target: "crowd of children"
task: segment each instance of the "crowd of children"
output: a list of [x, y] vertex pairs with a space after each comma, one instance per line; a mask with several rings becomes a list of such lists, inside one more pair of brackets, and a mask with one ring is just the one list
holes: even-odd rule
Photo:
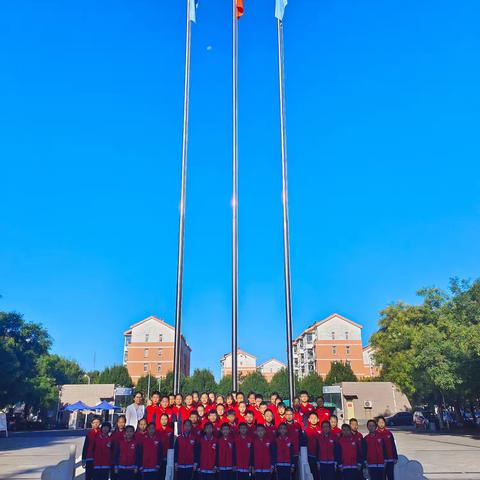
[[337, 417], [325, 406], [323, 397], [318, 397], [315, 406], [309, 402], [309, 394], [303, 390], [291, 407], [287, 407], [276, 393], [267, 402], [261, 395], [251, 392], [246, 397], [240, 392], [223, 396], [210, 393], [162, 396], [157, 392], [153, 392], [150, 403], [145, 409], [145, 415], [135, 426], [127, 423], [125, 416], [119, 415], [113, 432], [110, 423], [94, 418], [91, 429], [86, 435], [82, 458], [87, 480], [165, 480], [168, 449], [174, 449], [175, 480], [250, 480], [295, 480], [298, 476], [297, 470], [300, 447], [307, 446], [308, 461], [314, 480], [362, 480], [367, 473], [370, 480], [394, 480], [394, 465], [398, 458], [393, 434], [386, 428], [384, 417], [369, 420], [365, 437], [358, 431], [358, 423], [355, 418], [339, 427]]

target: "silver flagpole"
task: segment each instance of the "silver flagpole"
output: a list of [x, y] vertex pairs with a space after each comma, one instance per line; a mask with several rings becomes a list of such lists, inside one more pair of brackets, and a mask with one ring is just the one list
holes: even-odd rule
[[232, 82], [232, 142], [233, 146], [232, 157], [233, 162], [232, 189], [233, 190], [232, 197], [232, 391], [238, 391], [237, 340], [238, 293], [238, 130], [237, 126], [238, 114], [238, 24], [236, 0], [232, 0], [233, 7], [232, 12], [233, 19], [232, 28], [232, 55], [233, 59]]
[[287, 152], [286, 139], [286, 121], [285, 102], [284, 79], [284, 53], [283, 24], [281, 20], [277, 18], [278, 46], [279, 84], [280, 106], [280, 120], [281, 142], [282, 170], [282, 193], [283, 215], [283, 233], [284, 255], [284, 272], [285, 294], [286, 331], [287, 347], [287, 356], [289, 387], [289, 396], [292, 405], [295, 394], [295, 380], [293, 368], [292, 322], [291, 278], [290, 265], [290, 250], [289, 227], [288, 200]]
[[186, 194], [187, 168], [188, 136], [189, 96], [190, 82], [190, 61], [191, 39], [190, 0], [187, 0], [186, 19], [186, 37], [185, 60], [184, 87], [183, 126], [181, 180], [181, 194], [179, 210], [179, 227], [178, 244], [177, 267], [176, 296], [175, 327], [174, 350], [174, 368], [173, 389], [174, 393], [179, 393], [180, 389], [181, 355], [181, 331], [182, 309], [183, 266], [184, 262], [184, 241]]

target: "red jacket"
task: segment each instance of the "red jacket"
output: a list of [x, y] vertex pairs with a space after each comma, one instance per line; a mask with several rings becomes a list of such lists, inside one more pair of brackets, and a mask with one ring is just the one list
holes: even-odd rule
[[301, 417], [301, 424], [302, 422], [305, 427], [307, 427], [308, 421], [308, 417], [310, 413], [315, 411], [315, 409], [312, 404], [308, 403], [304, 405], [304, 404], [300, 403], [298, 411]]
[[100, 434], [100, 429], [91, 429], [87, 434], [85, 438], [84, 444], [82, 452], [82, 461], [93, 461], [93, 448], [95, 437]]
[[350, 436], [351, 437], [340, 437], [336, 444], [336, 460], [339, 466], [344, 468], [342, 469], [357, 469], [361, 464], [361, 456], [359, 444], [356, 439]]
[[166, 452], [163, 452], [162, 442], [158, 435], [154, 435], [152, 438], [150, 435], [146, 435], [143, 440], [141, 447], [141, 465], [144, 472], [151, 472], [158, 471], [161, 465], [163, 460], [166, 456]]
[[305, 435], [306, 439], [308, 456], [318, 458], [318, 443], [319, 431], [318, 427], [308, 424], [305, 430]]
[[162, 445], [162, 449], [163, 459], [166, 459], [168, 450], [173, 448], [174, 438], [173, 431], [171, 427], [167, 426], [168, 427], [161, 427], [157, 431], [157, 437], [159, 441], [160, 441]]
[[137, 443], [140, 445], [143, 441], [147, 434], [147, 432], [146, 430], [142, 432], [142, 431], [137, 430], [135, 433], [135, 437], [134, 437]]
[[240, 435], [235, 436], [235, 464], [237, 472], [248, 472], [250, 467], [252, 463], [252, 449], [253, 441], [250, 435], [247, 434], [247, 436], [243, 437]]
[[146, 417], [147, 423], [151, 423], [152, 422], [156, 424], [154, 425], [160, 425], [160, 415], [161, 417], [160, 408], [161, 408], [159, 404], [153, 405], [155, 404], [152, 404], [147, 406], [145, 410], [146, 412]]
[[114, 447], [114, 459], [113, 463], [115, 467], [122, 469], [138, 469], [140, 462], [140, 456], [139, 451], [140, 447], [134, 439], [128, 440], [124, 437], [116, 441]]
[[197, 453], [197, 436], [193, 433], [188, 434], [182, 433], [176, 438], [175, 445], [175, 464], [181, 466], [191, 468], [195, 462], [195, 458]]
[[94, 440], [93, 451], [93, 463], [95, 468], [111, 468], [112, 463], [113, 451], [113, 443], [111, 437], [102, 433], [101, 433], [96, 436]]
[[362, 441], [362, 457], [369, 467], [383, 467], [385, 463], [386, 453], [385, 444], [381, 435], [379, 435], [375, 432], [374, 434], [370, 433], [365, 436]]
[[394, 460], [398, 460], [398, 455], [395, 440], [392, 432], [385, 428], [384, 430], [377, 429], [377, 434], [381, 436], [384, 441], [385, 445], [386, 453], [386, 462], [393, 462]]
[[235, 450], [234, 441], [230, 436], [225, 439], [222, 435], [217, 441], [216, 456], [216, 465], [219, 470], [231, 470], [235, 464]]
[[265, 436], [269, 438], [271, 441], [275, 441], [276, 435], [277, 430], [275, 425], [274, 424], [270, 424], [264, 423], [264, 425], [266, 432]]
[[275, 443], [264, 437], [261, 439], [257, 437], [253, 442], [253, 446], [252, 465], [255, 470], [259, 472], [270, 472], [275, 462]]
[[287, 426], [288, 436], [292, 443], [292, 448], [293, 452], [292, 452], [294, 456], [298, 456], [301, 443], [302, 435], [302, 428], [300, 424], [294, 420], [290, 423], [285, 421], [285, 425]]
[[340, 428], [337, 426], [332, 428], [331, 429], [331, 433], [336, 439], [340, 438], [342, 432]]
[[331, 414], [330, 409], [329, 409], [325, 407], [317, 407], [316, 412], [318, 416], [319, 422], [320, 427], [322, 423], [324, 421], [329, 421]]
[[199, 442], [199, 446], [197, 458], [197, 462], [199, 467], [199, 470], [204, 473], [213, 473], [216, 467], [216, 459], [217, 439], [214, 434], [210, 438], [205, 435], [202, 435]]
[[318, 458], [320, 463], [335, 463], [335, 444], [336, 440], [335, 436], [330, 433], [326, 435], [323, 433], [321, 433], [318, 438], [318, 448], [319, 446], [318, 454]]
[[121, 430], [114, 430], [111, 434], [110, 436], [113, 442], [116, 443], [123, 439], [125, 435], [125, 430], [119, 431]]
[[248, 432], [249, 436], [250, 435], [252, 439], [257, 436], [255, 434], [256, 430], [256, 425], [255, 423], [251, 423], [251, 424], [246, 423]]
[[276, 439], [276, 466], [289, 466], [293, 465], [293, 446], [292, 442], [288, 436], [278, 436]]
[[175, 405], [170, 410], [171, 417], [170, 417], [172, 422], [178, 422], [179, 433], [183, 430], [183, 423], [189, 418], [190, 412], [190, 411], [186, 409], [183, 405], [179, 406]]
[[360, 447], [361, 447], [361, 442], [363, 438], [363, 436], [359, 431], [353, 432], [352, 430], [352, 437], [356, 440]]

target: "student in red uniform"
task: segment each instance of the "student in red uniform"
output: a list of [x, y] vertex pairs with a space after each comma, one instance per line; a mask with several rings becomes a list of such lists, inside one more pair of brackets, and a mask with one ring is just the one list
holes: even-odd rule
[[215, 400], [215, 404], [217, 405], [222, 404], [222, 406], [225, 402], [224, 396], [220, 394], [216, 396]]
[[318, 396], [316, 400], [317, 405], [316, 410], [319, 419], [319, 423], [322, 424], [324, 420], [325, 420], [329, 421], [331, 414], [331, 413], [330, 409], [324, 406], [324, 397], [322, 396]]
[[313, 405], [309, 402], [309, 398], [308, 394], [305, 390], [300, 392], [299, 396], [300, 402], [298, 406], [298, 413], [300, 414], [302, 423], [306, 428], [310, 413], [315, 411]]
[[163, 414], [160, 418], [160, 428], [156, 430], [157, 439], [161, 442], [162, 448], [162, 460], [160, 472], [160, 479], [162, 480], [165, 478], [166, 466], [168, 450], [173, 448], [174, 440], [174, 433], [172, 427], [170, 426], [168, 414]]
[[[170, 422], [171, 420], [172, 412], [172, 408], [170, 404], [170, 400], [169, 396], [165, 395], [163, 395], [160, 401], [159, 416], [163, 415], [161, 414], [166, 414], [168, 417]], [[158, 429], [159, 419], [156, 423]]]
[[183, 405], [183, 395], [178, 394], [175, 395], [174, 404], [171, 410], [171, 419], [172, 423], [177, 425], [177, 432], [181, 434], [185, 420], [188, 420], [189, 414]]
[[280, 402], [277, 406], [276, 414], [274, 411], [275, 418], [275, 422], [277, 426], [281, 423], [284, 423], [286, 420], [285, 416], [286, 406], [283, 402]]
[[210, 409], [211, 409], [208, 395], [206, 392], [202, 392], [200, 396], [200, 405], [202, 405], [204, 409], [205, 415], [207, 415]]
[[82, 452], [82, 465], [85, 470], [85, 480], [93, 480], [93, 446], [95, 437], [100, 433], [100, 425], [101, 421], [99, 417], [95, 416], [91, 423], [92, 428], [88, 432], [85, 438], [84, 444]]
[[175, 470], [177, 473], [177, 480], [191, 480], [197, 467], [196, 461], [198, 444], [198, 437], [192, 432], [192, 424], [190, 420], [185, 420], [183, 427], [183, 432], [176, 438], [175, 443], [174, 451]]
[[208, 396], [209, 402], [211, 405], [215, 406], [216, 402], [216, 397], [214, 392], [208, 392]]
[[175, 402], [175, 395], [172, 393], [171, 392], [168, 396], [168, 402], [170, 409], [174, 406]]
[[216, 463], [218, 474], [218, 480], [233, 480], [233, 471], [235, 464], [235, 449], [234, 440], [230, 426], [225, 422], [221, 427], [221, 434], [217, 442], [216, 457]]
[[236, 409], [236, 402], [234, 397], [232, 393], [230, 393], [226, 395], [225, 400], [225, 409], [226, 411], [233, 410], [235, 411]]
[[339, 438], [342, 432], [342, 431], [338, 426], [338, 417], [334, 414], [333, 413], [330, 417], [330, 419], [331, 433], [338, 438]]
[[301, 424], [294, 419], [294, 413], [292, 407], [287, 407], [285, 411], [285, 424], [287, 428], [288, 436], [292, 443], [292, 448], [293, 462], [296, 468], [297, 468], [300, 449], [303, 443], [303, 432]]
[[232, 435], [236, 434], [238, 430], [238, 426], [236, 418], [235, 410], [232, 409], [227, 412], [227, 418], [228, 422], [227, 425], [229, 425]]
[[238, 425], [238, 433], [235, 438], [235, 468], [237, 480], [248, 480], [250, 475], [251, 467], [252, 446], [253, 440], [250, 434], [249, 435], [246, 423], [243, 422]]
[[275, 467], [277, 476], [277, 480], [291, 480], [295, 467], [293, 451], [293, 444], [288, 435], [288, 430], [285, 423], [281, 423], [278, 428], [276, 442], [276, 460]]
[[336, 448], [336, 459], [338, 467], [341, 473], [341, 480], [358, 480], [358, 474], [361, 470], [362, 463], [361, 454], [361, 450], [358, 442], [353, 438], [350, 426], [349, 424], [344, 424], [341, 429], [343, 433], [337, 441]]
[[151, 422], [158, 424], [159, 420], [160, 412], [160, 394], [158, 391], [154, 391], [151, 395], [150, 400], [151, 400], [151, 404], [147, 406], [145, 410], [146, 412], [146, 416], [147, 424]]
[[134, 435], [135, 440], [140, 446], [147, 433], [147, 423], [145, 418], [139, 420], [137, 426], [137, 428]]
[[377, 424], [375, 420], [372, 419], [367, 422], [367, 428], [369, 432], [362, 440], [362, 457], [368, 469], [369, 475], [371, 480], [385, 480], [385, 468], [386, 450], [384, 441], [381, 435], [377, 431]]
[[[359, 425], [358, 424], [358, 420], [355, 418], [351, 418], [349, 422], [350, 427], [352, 436], [358, 444], [361, 451], [361, 448], [363, 436], [358, 430]], [[357, 472], [356, 480], [363, 480], [363, 473], [361, 469]]]
[[185, 397], [185, 403], [184, 407], [185, 409], [188, 413], [189, 416], [192, 411], [196, 410], [196, 406], [194, 403], [193, 398], [193, 394], [187, 394]]
[[134, 438], [135, 431], [133, 426], [129, 425], [125, 429], [124, 435], [117, 440], [114, 445], [114, 472], [118, 479], [119, 480], [135, 480], [138, 472], [140, 461], [140, 447], [137, 443]]
[[378, 416], [377, 419], [377, 432], [383, 439], [385, 444], [386, 454], [386, 480], [394, 480], [394, 467], [398, 460], [398, 456], [395, 439], [391, 431], [386, 428], [386, 422], [384, 416]]
[[319, 449], [318, 450], [318, 456], [319, 476], [320, 480], [334, 480], [335, 478], [336, 463], [335, 454], [335, 437], [331, 432], [330, 423], [327, 421], [322, 421], [321, 430], [318, 440]]
[[194, 410], [189, 414], [189, 419], [192, 425], [192, 433], [198, 437], [201, 433], [203, 429], [203, 427], [200, 421], [199, 420], [198, 414], [196, 410]]
[[257, 424], [264, 424], [265, 422], [265, 412], [267, 411], [268, 407], [268, 403], [264, 401], [263, 401], [258, 405], [258, 409], [256, 415], [256, 420]]
[[245, 422], [245, 415], [247, 411], [247, 405], [245, 401], [241, 401], [237, 403], [237, 409], [236, 414], [238, 422], [239, 423]]
[[275, 441], [272, 441], [266, 437], [266, 428], [261, 424], [256, 427], [256, 436], [253, 442], [252, 453], [252, 473], [255, 480], [271, 480], [275, 461]]
[[277, 399], [279, 399], [279, 395], [277, 392], [273, 392], [270, 397], [270, 402], [267, 407], [269, 409], [274, 413], [274, 416], [277, 412]]
[[250, 410], [255, 411], [256, 409], [257, 408], [255, 398], [256, 400], [256, 396], [255, 392], [252, 391], [248, 393], [247, 400], [248, 405], [247, 406], [247, 410]]
[[110, 422], [104, 422], [101, 426], [100, 433], [94, 438], [93, 451], [93, 466], [94, 472], [93, 476], [94, 480], [108, 480], [110, 476], [110, 470], [112, 465], [113, 455], [113, 443], [110, 436], [111, 426]]
[[155, 430], [155, 425], [152, 421], [147, 428], [147, 434], [144, 438], [140, 446], [140, 461], [142, 476], [142, 480], [156, 480], [165, 478], [166, 450], [164, 453], [162, 442]]
[[240, 391], [236, 393], [235, 398], [236, 403], [238, 406], [238, 403], [243, 402], [245, 402], [245, 396], [243, 392], [241, 391]]
[[269, 409], [267, 409], [264, 414], [264, 424], [266, 431], [266, 436], [272, 440], [275, 440], [276, 436], [277, 430], [275, 423], [275, 420], [273, 411]]
[[318, 423], [318, 417], [315, 411], [311, 411], [308, 417], [307, 425], [304, 432], [307, 446], [308, 461], [312, 475], [314, 480], [318, 480], [318, 467], [317, 462], [319, 451], [319, 447], [318, 438], [320, 434]]
[[[121, 439], [125, 436], [126, 416], [121, 414], [117, 419], [116, 425], [114, 431], [110, 434], [113, 444], [113, 451], [115, 451], [116, 446]], [[118, 475], [112, 466], [111, 476], [111, 480], [117, 480]]]
[[197, 406], [198, 421], [200, 424], [203, 429], [204, 424], [206, 423], [207, 419], [204, 406], [201, 404]]
[[195, 408], [198, 407], [199, 403], [200, 403], [200, 399], [199, 392], [197, 391], [193, 391], [192, 394], [193, 405]]
[[223, 404], [217, 404], [216, 406], [217, 420], [220, 424], [220, 425], [224, 423], [228, 423], [228, 420], [226, 415], [225, 408]]
[[212, 422], [207, 422], [204, 428], [204, 432], [199, 441], [199, 447], [197, 450], [197, 462], [200, 475], [200, 480], [214, 480], [217, 468], [216, 463], [216, 459], [217, 439], [214, 434], [214, 428]]
[[214, 436], [217, 437], [220, 435], [220, 430], [221, 424], [218, 420], [218, 416], [215, 409], [211, 409], [213, 410], [210, 410], [207, 416], [207, 423], [212, 423]]
[[245, 417], [245, 421], [249, 435], [253, 438], [256, 432], [256, 425], [254, 417], [254, 413], [250, 410], [249, 409], [246, 413]]

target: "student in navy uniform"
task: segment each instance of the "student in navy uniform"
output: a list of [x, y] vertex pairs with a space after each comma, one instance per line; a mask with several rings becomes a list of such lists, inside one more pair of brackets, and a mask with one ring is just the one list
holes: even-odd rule
[[285, 423], [282, 423], [278, 426], [276, 442], [276, 460], [275, 467], [277, 480], [291, 480], [295, 468], [294, 459], [294, 448], [292, 440], [288, 437], [288, 430]]
[[271, 480], [274, 467], [276, 454], [275, 449], [275, 442], [266, 437], [266, 428], [261, 424], [256, 427], [256, 437], [253, 441], [252, 456], [252, 473], [255, 480]]
[[135, 433], [133, 425], [127, 425], [125, 429], [124, 435], [114, 442], [114, 473], [118, 480], [136, 480], [138, 471], [139, 471], [140, 459], [140, 447], [134, 437]]
[[85, 470], [85, 480], [93, 480], [93, 450], [94, 440], [100, 432], [100, 426], [101, 422], [100, 417], [97, 416], [92, 419], [91, 425], [91, 430], [89, 430], [85, 438], [84, 444], [82, 452], [82, 465]]
[[385, 465], [386, 453], [385, 444], [381, 434], [378, 434], [377, 429], [377, 424], [375, 420], [372, 419], [367, 422], [367, 427], [369, 432], [362, 440], [362, 457], [368, 469], [368, 472], [371, 480], [385, 480]]
[[336, 444], [336, 459], [338, 468], [341, 473], [341, 480], [357, 480], [359, 471], [361, 471], [362, 461], [360, 447], [358, 442], [352, 435], [351, 429], [349, 424], [343, 424], [341, 429], [342, 433]]
[[235, 464], [235, 446], [230, 425], [227, 423], [223, 423], [221, 427], [219, 440], [217, 440], [216, 459], [216, 464], [218, 473], [217, 480], [233, 480], [233, 471]]
[[198, 438], [192, 429], [192, 423], [190, 420], [186, 420], [183, 425], [183, 432], [176, 438], [174, 448], [174, 454], [175, 470], [177, 473], [177, 480], [191, 480], [197, 468], [196, 458], [197, 456], [198, 442]]
[[112, 465], [113, 455], [113, 443], [110, 435], [111, 425], [108, 421], [101, 424], [101, 432], [95, 437], [93, 447], [93, 458], [94, 480], [108, 480], [110, 476], [110, 470]]

